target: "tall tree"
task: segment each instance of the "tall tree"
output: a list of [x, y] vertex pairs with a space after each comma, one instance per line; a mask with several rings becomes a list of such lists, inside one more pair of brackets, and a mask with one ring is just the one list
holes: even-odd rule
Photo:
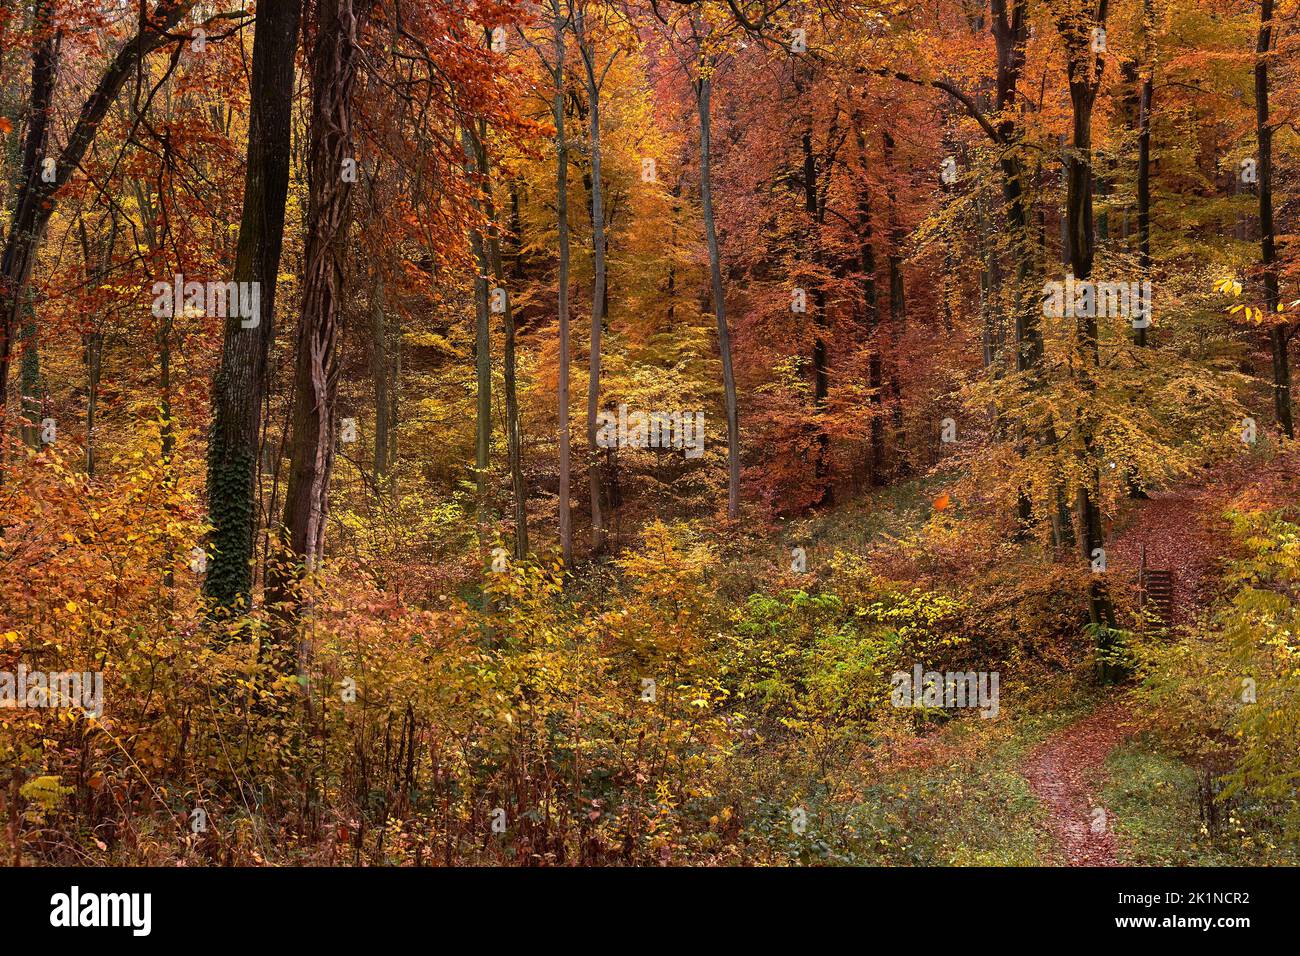
[[607, 273], [606, 252], [606, 224], [603, 195], [601, 125], [601, 94], [605, 78], [619, 51], [613, 51], [603, 68], [598, 68], [595, 36], [589, 23], [587, 6], [581, 1], [573, 7], [573, 23], [586, 86], [589, 129], [589, 156], [591, 172], [591, 198], [590, 213], [593, 241], [593, 289], [591, 315], [587, 417], [586, 422], [592, 532], [592, 552], [597, 555], [605, 550], [607, 541], [603, 510], [604, 484], [600, 450], [597, 445], [597, 420], [599, 409], [603, 325], [605, 321]]
[[303, 299], [297, 341], [289, 472], [283, 517], [277, 538], [281, 550], [268, 576], [268, 602], [277, 604], [282, 626], [276, 629], [275, 664], [285, 669], [296, 660], [289, 640], [300, 604], [299, 576], [323, 557], [329, 486], [335, 451], [338, 371], [337, 336], [345, 286], [346, 237], [350, 221], [353, 176], [344, 175], [345, 163], [355, 163], [353, 148], [353, 95], [360, 56], [359, 37], [371, 9], [372, 0], [316, 0], [315, 35], [310, 59], [312, 89]]
[[505, 404], [508, 463], [515, 507], [515, 557], [522, 560], [528, 554], [527, 491], [523, 473], [522, 452], [522, 435], [517, 388], [516, 328], [513, 303], [513, 290], [505, 288], [506, 274], [502, 257], [500, 233], [493, 191], [492, 169], [488, 152], [486, 121], [479, 120], [476, 129], [469, 130], [480, 179], [481, 209], [487, 219], [487, 234], [476, 233], [476, 247], [485, 258], [479, 265], [485, 274], [489, 269], [498, 287], [504, 290], [504, 301], [500, 304], [504, 326], [503, 361], [503, 387]]
[[560, 0], [548, 0], [554, 59], [548, 59], [535, 43], [533, 48], [552, 82], [551, 114], [555, 129], [555, 183], [556, 187], [557, 263], [558, 372], [557, 391], [558, 471], [558, 528], [563, 564], [570, 568], [573, 560], [571, 489], [570, 367], [571, 361], [569, 289], [570, 279], [570, 237], [568, 195], [568, 148], [565, 105], [566, 33], [570, 26], [573, 8], [563, 9]]
[[302, 0], [260, 0], [257, 13], [249, 88], [250, 113], [243, 207], [234, 267], [234, 281], [260, 284], [259, 321], [246, 329], [237, 315], [226, 319], [220, 364], [214, 376], [207, 467], [207, 487], [212, 555], [204, 585], [204, 594], [220, 608], [247, 608], [251, 600], [254, 546], [258, 511], [257, 476], [269, 347], [275, 333], [275, 305], [288, 185], [294, 69]]
[[1278, 314], [1280, 298], [1273, 202], [1273, 127], [1270, 117], [1270, 92], [1269, 59], [1272, 55], [1274, 0], [1261, 0], [1254, 70], [1258, 156], [1257, 165], [1261, 255], [1264, 290], [1264, 312], [1271, 323], [1270, 335], [1275, 413], [1279, 429], [1287, 438], [1295, 438], [1291, 401], [1291, 377], [1289, 357], [1289, 343], [1295, 332]]
[[[1077, 283], [1091, 280], [1095, 253], [1095, 234], [1093, 216], [1093, 181], [1092, 116], [1105, 64], [1104, 53], [1096, 48], [1095, 31], [1105, 28], [1109, 0], [1100, 0], [1095, 15], [1077, 8], [1062, 16], [1057, 23], [1067, 52], [1067, 73], [1072, 112], [1072, 136], [1066, 160], [1067, 197], [1066, 212], [1071, 268]], [[1081, 475], [1075, 491], [1080, 533], [1078, 541], [1084, 562], [1090, 564], [1104, 554], [1104, 536], [1100, 503], [1101, 475], [1096, 432], [1098, 424], [1093, 398], [1100, 369], [1098, 324], [1094, 309], [1075, 316], [1074, 343], [1076, 384], [1081, 395], [1077, 421]], [[1114, 611], [1100, 575], [1094, 575], [1089, 591], [1090, 618], [1093, 624], [1114, 627]]]
[[700, 65], [700, 73], [694, 84], [699, 122], [700, 146], [700, 193], [709, 260], [712, 298], [718, 334], [718, 342], [722, 365], [728, 449], [728, 490], [727, 517], [732, 519], [738, 518], [740, 486], [739, 435], [737, 399], [720, 255], [713, 204], [711, 166], [711, 100], [713, 63], [706, 53]]

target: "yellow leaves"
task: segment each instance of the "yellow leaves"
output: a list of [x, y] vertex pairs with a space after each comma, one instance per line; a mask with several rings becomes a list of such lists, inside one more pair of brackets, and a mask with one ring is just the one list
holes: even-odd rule
[[10, 643], [14, 643], [20, 640], [20, 635], [15, 631], [9, 631], [0, 636], [3, 640]]
[[56, 775], [44, 775], [35, 778], [22, 785], [18, 793], [34, 805], [25, 815], [32, 822], [42, 822], [45, 813], [53, 810], [59, 806], [67, 795], [72, 793], [74, 788], [62, 786], [60, 777]]
[[[1262, 323], [1264, 318], [1264, 313], [1262, 309], [1239, 304], [1233, 306], [1228, 310], [1229, 314], [1242, 314], [1246, 320], [1258, 324]], [[1281, 311], [1281, 305], [1279, 304], [1279, 311]]]
[[72, 601], [68, 601], [65, 605], [65, 609], [70, 613], [75, 613], [78, 611], [79, 607], [77, 603]]
[[1226, 277], [1215, 283], [1215, 290], [1224, 294], [1230, 294], [1235, 297], [1239, 297], [1243, 289], [1242, 283], [1234, 277]]

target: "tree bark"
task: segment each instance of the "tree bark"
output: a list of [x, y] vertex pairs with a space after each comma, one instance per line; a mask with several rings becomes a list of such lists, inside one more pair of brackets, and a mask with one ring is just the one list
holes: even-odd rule
[[[1090, 51], [1091, 31], [1084, 32], [1076, 23], [1062, 22], [1061, 31], [1067, 47], [1069, 86], [1072, 108], [1072, 147], [1067, 156], [1067, 230], [1070, 240], [1070, 263], [1077, 282], [1090, 280], [1095, 252], [1091, 134], [1092, 115], [1105, 58]], [[1105, 547], [1100, 503], [1101, 473], [1095, 445], [1097, 423], [1091, 397], [1097, 386], [1096, 375], [1100, 366], [1097, 318], [1093, 316], [1075, 316], [1075, 370], [1084, 399], [1078, 411], [1081, 463], [1084, 477], [1075, 490], [1080, 528], [1079, 545], [1084, 564], [1090, 564], [1097, 552]], [[1101, 577], [1094, 574], [1089, 591], [1089, 614], [1093, 625], [1115, 626], [1114, 612]], [[1096, 26], [1105, 24], [1108, 0], [1101, 0]]]
[[[506, 419], [507, 452], [515, 509], [515, 557], [521, 560], [527, 556], [529, 550], [527, 520], [527, 489], [523, 475], [522, 452], [522, 436], [517, 389], [516, 331], [511, 293], [507, 290], [504, 303], [503, 383]], [[495, 281], [504, 288], [506, 278], [501, 249], [500, 231], [497, 225], [490, 166], [486, 143], [485, 127], [481, 125], [476, 144], [479, 171], [482, 178], [483, 202], [489, 225], [486, 251]]]
[[[479, 528], [480, 550], [485, 549], [488, 524], [487, 501], [492, 426], [491, 407], [491, 351], [488, 274], [490, 269], [482, 231], [475, 227], [470, 234], [471, 252], [476, 270], [474, 287], [475, 313], [476, 423], [475, 467], [477, 524]], [[473, 133], [466, 125], [461, 130], [462, 145], [468, 171], [477, 169], [476, 147], [473, 142]], [[474, 208], [481, 211], [481, 204], [474, 199]]]
[[275, 334], [275, 304], [288, 184], [294, 68], [302, 0], [260, 0], [255, 30], [250, 83], [250, 121], [243, 203], [233, 280], [260, 284], [259, 322], [245, 329], [237, 315], [226, 318], [220, 366], [214, 375], [207, 464], [207, 485], [211, 556], [204, 584], [204, 595], [224, 610], [247, 610], [251, 602], [258, 509], [257, 477], [269, 346]]
[[730, 520], [738, 517], [740, 488], [739, 435], [737, 400], [718, 243], [711, 190], [711, 134], [710, 110], [711, 78], [705, 74], [696, 81], [697, 104], [700, 130], [700, 193], [710, 266], [712, 296], [718, 332], [719, 347], [722, 365], [728, 448], [728, 496], [727, 515]]
[[1261, 0], [1254, 72], [1258, 151], [1258, 186], [1261, 256], [1264, 290], [1263, 310], [1273, 324], [1270, 330], [1275, 414], [1279, 430], [1288, 438], [1295, 438], [1291, 402], [1291, 377], [1289, 359], [1290, 331], [1286, 323], [1279, 321], [1279, 285], [1272, 189], [1272, 129], [1269, 104], [1270, 86], [1268, 61], [1271, 54], [1274, 0]]
[[810, 120], [801, 140], [803, 158], [804, 204], [807, 234], [813, 262], [819, 273], [816, 288], [812, 290], [813, 306], [814, 339], [812, 352], [814, 429], [816, 446], [815, 477], [818, 483], [824, 482], [817, 505], [831, 504], [833, 497], [833, 487], [827, 480], [828, 469], [829, 436], [823, 420], [826, 410], [829, 386], [829, 362], [827, 340], [826, 294], [820, 275], [823, 259], [821, 247], [817, 163]]
[[342, 174], [344, 160], [352, 158], [352, 101], [358, 63], [358, 39], [371, 5], [369, 0], [317, 0], [316, 33], [312, 51], [312, 104], [308, 183], [309, 192], [304, 262], [304, 292], [298, 333], [290, 463], [283, 517], [277, 536], [280, 552], [268, 577], [268, 601], [278, 605], [278, 624], [273, 640], [277, 666], [287, 669], [298, 661], [289, 640], [301, 609], [301, 574], [312, 569], [323, 555], [330, 479], [335, 452], [336, 394], [339, 369], [336, 347], [345, 280], [346, 235], [350, 220], [352, 185]]
[[385, 312], [384, 280], [382, 275], [376, 275], [372, 288], [370, 305], [372, 341], [372, 377], [375, 411], [374, 464], [376, 489], [380, 488], [389, 469], [389, 415], [390, 407], [389, 386], [390, 372], [388, 364], [387, 347], [388, 333]]
[[863, 294], [863, 308], [870, 352], [868, 360], [868, 384], [872, 414], [869, 429], [870, 463], [868, 478], [871, 485], [879, 486], [883, 480], [884, 445], [883, 397], [881, 344], [879, 340], [879, 308], [868, 171], [867, 145], [861, 122], [855, 119], [854, 125], [860, 164], [857, 206], [857, 231], [859, 243], [859, 267], [862, 274]]
[[589, 138], [591, 173], [591, 201], [590, 208], [593, 239], [594, 277], [591, 317], [587, 417], [586, 421], [592, 530], [592, 554], [601, 554], [608, 542], [603, 513], [604, 483], [601, 464], [601, 451], [596, 442], [601, 366], [602, 336], [606, 303], [606, 237], [601, 160], [600, 82], [596, 74], [594, 41], [587, 35], [582, 7], [578, 6], [575, 11], [575, 29], [584, 68], [588, 101]]
[[[1143, 60], [1141, 70], [1138, 110], [1137, 221], [1139, 237], [1139, 270], [1143, 279], [1149, 279], [1152, 263], [1150, 233], [1150, 170], [1151, 114], [1153, 91], [1154, 58], [1151, 34], [1154, 28], [1151, 0], [1143, 0]], [[1147, 345], [1148, 329], [1144, 326], [1135, 329], [1135, 344], [1143, 348]]]
[[554, 87], [552, 110], [556, 131], [556, 166], [558, 253], [557, 307], [559, 330], [559, 362], [557, 403], [559, 455], [559, 532], [563, 562], [566, 568], [572, 566], [573, 557], [571, 504], [570, 499], [571, 466], [570, 431], [570, 321], [569, 298], [570, 242], [568, 211], [568, 149], [566, 136], [564, 103], [565, 87], [564, 75], [566, 54], [564, 22], [560, 14], [559, 0], [553, 0], [553, 28], [556, 60], [553, 71]]

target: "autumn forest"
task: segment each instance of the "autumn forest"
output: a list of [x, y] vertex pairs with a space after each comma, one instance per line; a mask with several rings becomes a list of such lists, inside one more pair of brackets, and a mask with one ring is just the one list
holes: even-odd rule
[[763, 866], [1274, 866], [1300, 863], [1300, 463], [1292, 384], [1300, 315], [1300, 5], [1285, 0], [0, 0], [0, 861], [6, 866]]

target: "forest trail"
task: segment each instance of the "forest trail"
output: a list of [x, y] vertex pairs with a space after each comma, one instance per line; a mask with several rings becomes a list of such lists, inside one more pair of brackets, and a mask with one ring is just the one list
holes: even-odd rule
[[1116, 527], [1106, 548], [1110, 572], [1127, 585], [1136, 582], [1145, 546], [1147, 569], [1173, 571], [1172, 625], [1181, 627], [1192, 622], [1198, 612], [1211, 604], [1223, 558], [1231, 553], [1229, 525], [1223, 513], [1231, 508], [1277, 508], [1293, 500], [1297, 456], [1286, 453], [1264, 463], [1244, 458], [1220, 465], [1170, 489], [1152, 494], [1150, 499], [1131, 502], [1131, 519]]
[[[1133, 519], [1117, 531], [1107, 547], [1112, 572], [1118, 571], [1125, 582], [1136, 582], [1145, 546], [1147, 568], [1173, 571], [1172, 625], [1190, 624], [1197, 611], [1209, 605], [1217, 577], [1217, 561], [1227, 550], [1228, 526], [1222, 515], [1227, 499], [1242, 493], [1244, 482], [1239, 474], [1229, 474], [1216, 483], [1182, 485], [1153, 495], [1149, 500], [1135, 501]], [[1060, 864], [1074, 866], [1118, 866], [1115, 835], [1110, 811], [1094, 798], [1102, 783], [1102, 766], [1111, 750], [1133, 732], [1128, 710], [1122, 699], [1107, 702], [1049, 738], [1031, 754], [1022, 771], [1049, 814], [1049, 825]]]
[[1216, 564], [1227, 545], [1228, 527], [1222, 516], [1225, 489], [1211, 486], [1177, 488], [1154, 494], [1150, 500], [1135, 503], [1137, 513], [1132, 522], [1116, 533], [1106, 550], [1111, 569], [1118, 572], [1125, 584], [1136, 582], [1145, 549], [1147, 569], [1172, 571], [1173, 575], [1172, 625], [1177, 626], [1189, 623], [1197, 611], [1209, 604], [1217, 577]]
[[1118, 866], [1115, 838], [1110, 814], [1093, 796], [1100, 788], [1101, 767], [1111, 750], [1130, 733], [1127, 708], [1122, 701], [1111, 701], [1102, 705], [1083, 718], [1055, 734], [1033, 752], [1022, 770], [1034, 793], [1049, 812], [1048, 827], [1055, 843], [1059, 864], [1073, 866]]

